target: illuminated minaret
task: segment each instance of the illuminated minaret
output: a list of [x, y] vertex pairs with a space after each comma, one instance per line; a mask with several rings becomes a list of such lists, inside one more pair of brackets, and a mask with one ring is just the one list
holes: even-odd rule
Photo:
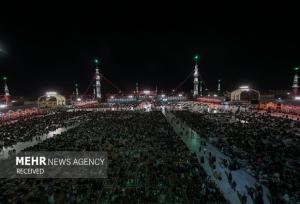
[[76, 97], [77, 99], [79, 94], [78, 89], [78, 84], [75, 84], [75, 92], [76, 96], [75, 94]]
[[299, 87], [298, 82], [298, 78], [299, 78], [297, 73], [299, 69], [300, 68], [296, 67], [294, 68], [295, 72], [293, 83], [293, 86], [292, 87], [294, 95], [297, 95], [298, 93], [298, 89]]
[[93, 86], [93, 98], [96, 98], [96, 87], [94, 83]]
[[199, 87], [200, 96], [204, 95], [203, 94], [203, 81], [201, 79], [200, 84], [200, 89]]
[[197, 64], [199, 56], [197, 55], [193, 58], [195, 59], [195, 63], [194, 76], [194, 89], [193, 96], [196, 97], [199, 95], [199, 91], [198, 89], [199, 83], [198, 79], [199, 75], [198, 68], [198, 64]]
[[96, 59], [94, 60], [96, 67], [95, 79], [96, 81], [96, 97], [97, 99], [101, 99], [101, 86], [100, 79], [100, 75], [98, 67], [98, 63], [99, 63], [98, 59]]
[[136, 93], [137, 99], [139, 96], [139, 86], [137, 82], [136, 85], [136, 91], [135, 89]]
[[7, 82], [7, 77], [3, 77], [4, 84], [4, 88], [5, 96], [8, 97], [10, 96], [9, 90], [7, 84], [6, 80]]
[[218, 83], [218, 88], [217, 91], [218, 89], [218, 94], [220, 94], [221, 90], [221, 80], [219, 78]]

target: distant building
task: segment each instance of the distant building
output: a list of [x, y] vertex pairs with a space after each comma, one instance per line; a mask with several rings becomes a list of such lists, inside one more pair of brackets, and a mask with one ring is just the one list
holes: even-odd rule
[[279, 112], [287, 113], [292, 114], [300, 114], [300, 102], [299, 100], [291, 99], [284, 100], [282, 99], [276, 99], [278, 100], [267, 101], [261, 102], [258, 107], [259, 109], [263, 110]]
[[231, 92], [230, 97], [231, 101], [239, 101], [244, 102], [257, 103], [260, 99], [260, 92], [256, 90], [252, 89], [247, 86], [242, 86], [237, 89]]
[[133, 97], [131, 95], [127, 97], [123, 96], [125, 97], [118, 97], [112, 96], [109, 98], [107, 100], [108, 103], [118, 103], [116, 104], [121, 103], [136, 103], [137, 101], [137, 99]]
[[132, 103], [151, 102], [170, 102], [183, 101], [187, 100], [187, 97], [183, 94], [177, 94], [179, 95], [171, 94], [160, 94], [158, 95], [156, 89], [155, 91], [147, 90], [142, 90], [144, 91], [139, 91], [137, 95], [135, 90], [134, 94], [128, 95], [111, 95], [111, 96], [107, 98], [107, 102], [110, 103]]
[[8, 107], [1, 109], [0, 110], [0, 122], [1, 120], [4, 121], [13, 120], [22, 117], [26, 117], [34, 115], [41, 113], [42, 112], [33, 105], [22, 105], [20, 106], [14, 106]]
[[208, 96], [198, 97], [197, 100], [199, 103], [207, 104], [211, 104], [220, 105], [223, 101], [224, 103], [224, 97], [218, 97], [216, 94], [215, 96], [209, 97]]
[[173, 102], [186, 101], [187, 99], [187, 97], [182, 94], [176, 95], [167, 95], [161, 94], [163, 95], [159, 95], [156, 97], [156, 101], [161, 102]]
[[46, 94], [38, 98], [38, 99], [37, 103], [39, 108], [54, 108], [61, 107], [66, 105], [66, 101], [65, 97], [55, 92], [47, 92]]
[[265, 101], [274, 100], [279, 98], [284, 99], [290, 99], [294, 97], [293, 92], [292, 94], [291, 90], [265, 90], [260, 92], [260, 101]]

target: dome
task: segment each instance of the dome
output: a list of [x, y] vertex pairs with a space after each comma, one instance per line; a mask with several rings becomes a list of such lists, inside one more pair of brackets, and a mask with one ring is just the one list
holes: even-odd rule
[[258, 90], [252, 89], [247, 86], [241, 86], [241, 87], [231, 92], [231, 101], [250, 101], [248, 102], [255, 101], [259, 101], [260, 97], [260, 94]]
[[61, 95], [54, 92], [45, 93], [47, 94], [42, 96], [41, 95], [38, 99], [38, 103], [37, 101], [39, 107], [42, 108], [54, 108], [58, 106], [64, 106], [66, 104], [66, 100], [64, 96]]

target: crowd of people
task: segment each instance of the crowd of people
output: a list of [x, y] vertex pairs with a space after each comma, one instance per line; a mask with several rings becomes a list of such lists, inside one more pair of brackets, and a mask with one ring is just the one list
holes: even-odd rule
[[222, 194], [200, 166], [195, 154], [190, 152], [178, 135], [174, 131], [160, 111], [145, 112], [133, 111], [99, 111], [87, 113], [87, 118], [77, 126], [63, 133], [58, 137], [50, 138], [32, 147], [28, 147], [25, 151], [97, 151], [108, 152], [108, 177], [101, 179], [0, 179], [0, 203], [117, 203], [227, 203]]
[[[58, 111], [52, 112], [50, 111], [40, 115], [29, 117], [19, 119], [10, 123], [0, 124], [0, 151], [4, 147], [12, 146], [18, 142], [22, 142], [31, 140], [35, 136], [42, 135], [61, 127], [64, 127], [71, 122], [70, 120], [77, 117], [89, 113], [86, 111], [74, 111], [70, 112], [63, 110], [65, 111]], [[76, 120], [72, 121], [76, 123]]]
[[231, 158], [241, 168], [243, 168], [259, 180], [260, 182], [268, 187], [271, 193], [271, 198], [273, 203], [296, 203], [300, 202], [300, 162], [299, 158], [300, 152], [299, 122], [285, 118], [273, 117], [267, 113], [263, 114], [253, 111], [223, 111], [219, 113], [204, 111], [197, 112], [181, 111], [175, 111], [174, 114], [180, 118], [200, 135], [223, 152], [223, 153]]
[[[129, 203], [227, 203], [222, 194], [211, 179], [200, 166], [196, 155], [190, 152], [181, 139], [174, 131], [161, 112], [156, 110], [161, 110], [161, 106], [155, 106], [154, 111], [146, 112], [136, 106], [131, 107], [126, 105], [103, 110], [98, 108], [93, 111], [86, 109], [78, 111], [68, 111], [62, 110], [48, 112], [40, 116], [21, 119], [12, 123], [7, 123], [0, 126], [0, 148], [10, 146], [18, 142], [29, 141], [35, 136], [45, 134], [58, 128], [78, 123], [76, 127], [64, 132], [58, 137], [49, 138], [34, 146], [28, 148], [23, 151], [102, 151], [108, 153], [109, 162], [107, 178], [99, 179], [0, 179], [0, 203], [20, 203], [24, 202], [41, 203]], [[208, 106], [197, 107], [197, 111], [186, 111], [183, 104], [170, 106], [165, 110], [173, 110], [172, 113], [193, 129], [232, 160], [231, 169], [243, 168], [270, 190], [272, 203], [295, 203], [300, 202], [300, 163], [299, 159], [300, 151], [300, 122], [286, 118], [274, 117], [267, 112], [263, 113], [252, 110], [226, 110], [208, 111]], [[248, 193], [251, 197], [256, 197], [261, 191], [261, 186], [247, 187]], [[233, 179], [231, 185], [237, 185]], [[229, 173], [228, 178], [233, 178]]]

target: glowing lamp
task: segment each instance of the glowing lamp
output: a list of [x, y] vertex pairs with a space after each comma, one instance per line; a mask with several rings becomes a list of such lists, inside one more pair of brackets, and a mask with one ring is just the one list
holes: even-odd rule
[[295, 96], [295, 100], [300, 100], [300, 96]]
[[8, 106], [5, 104], [0, 104], [0, 108], [6, 108]]
[[245, 85], [243, 86], [238, 87], [241, 89], [249, 89], [249, 86]]
[[144, 90], [143, 93], [147, 95], [151, 94], [150, 93], [150, 90]]
[[48, 91], [50, 92], [46, 92], [46, 95], [49, 96], [57, 95], [57, 92], [53, 91]]

